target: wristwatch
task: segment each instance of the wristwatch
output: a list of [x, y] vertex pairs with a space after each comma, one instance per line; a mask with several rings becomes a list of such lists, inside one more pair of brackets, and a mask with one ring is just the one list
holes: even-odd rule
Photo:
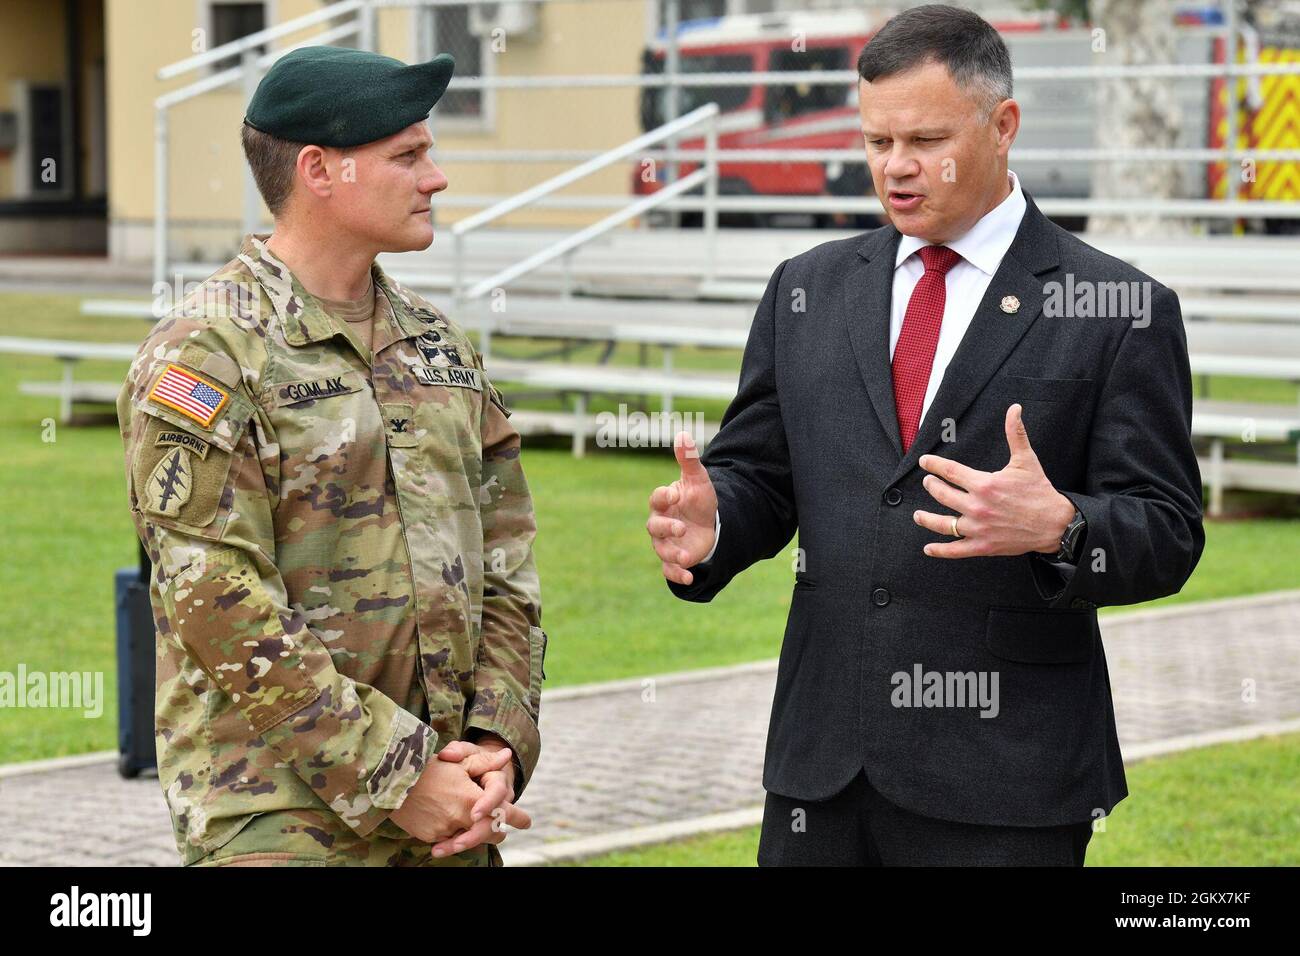
[[1074, 563], [1076, 559], [1079, 545], [1086, 527], [1086, 522], [1080, 511], [1076, 508], [1073, 517], [1066, 527], [1061, 537], [1059, 549], [1052, 559], [1058, 562]]

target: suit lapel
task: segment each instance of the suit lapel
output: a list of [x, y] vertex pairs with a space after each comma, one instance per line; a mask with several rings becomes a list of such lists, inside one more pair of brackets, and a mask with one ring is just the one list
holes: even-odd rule
[[898, 457], [902, 456], [901, 440], [893, 392], [889, 339], [894, 261], [901, 235], [895, 227], [888, 225], [871, 233], [856, 252], [864, 261], [856, 263], [845, 280], [843, 314], [847, 320], [849, 337], [855, 358], [875, 412]]
[[[942, 440], [944, 420], [957, 421], [1001, 366], [1041, 312], [1045, 297], [1041, 274], [1056, 268], [1059, 261], [1056, 237], [1049, 222], [1026, 193], [1026, 210], [1013, 243], [1003, 258], [954, 355], [946, 369], [937, 392], [906, 455], [902, 457], [892, 478], [895, 482], [915, 466], [920, 456], [932, 450]], [[1019, 302], [1018, 310], [1009, 314], [1000, 307], [1005, 296], [1014, 296]], [[887, 393], [894, 418], [893, 435], [898, 435], [892, 392], [892, 378], [888, 378]], [[888, 300], [883, 314], [886, 331], [884, 355], [888, 357]]]

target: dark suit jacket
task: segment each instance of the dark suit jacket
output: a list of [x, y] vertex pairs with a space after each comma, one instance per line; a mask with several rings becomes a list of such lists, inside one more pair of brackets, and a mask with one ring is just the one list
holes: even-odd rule
[[[891, 381], [889, 331], [894, 259], [900, 234], [891, 226], [816, 247], [777, 266], [758, 308], [744, 354], [738, 392], [702, 459], [716, 488], [723, 528], [714, 558], [694, 568], [692, 586], [669, 585], [681, 599], [708, 602], [740, 571], [783, 550], [797, 529], [806, 567], [796, 574], [773, 700], [763, 779], [765, 789], [797, 799], [825, 799], [842, 789], [861, 768], [886, 798], [922, 815], [979, 824], [1042, 826], [1084, 821], [1108, 811], [1127, 794], [1096, 607], [1131, 604], [1178, 592], [1203, 551], [1200, 475], [1190, 436], [1191, 384], [1185, 333], [1176, 294], [1123, 262], [1104, 254], [1048, 221], [1029, 197], [1024, 219], [946, 373], [909, 452], [902, 452]], [[1057, 566], [1038, 554], [953, 560], [924, 556], [923, 544], [948, 539], [914, 524], [914, 510], [950, 514], [922, 488], [918, 458], [929, 451], [991, 473], [1007, 465], [1004, 414], [1020, 401], [1029, 438], [1052, 485], [1075, 502], [1088, 524], [1077, 565]], [[998, 674], [998, 714], [982, 718], [978, 707], [895, 707], [896, 673], [914, 674], [917, 664], [925, 671]], [[1150, 318], [1048, 316], [1043, 309], [1053, 281], [1065, 284], [1070, 273], [1075, 291], [1084, 283], [1150, 282]], [[1012, 315], [999, 306], [1008, 294], [1021, 303]]]

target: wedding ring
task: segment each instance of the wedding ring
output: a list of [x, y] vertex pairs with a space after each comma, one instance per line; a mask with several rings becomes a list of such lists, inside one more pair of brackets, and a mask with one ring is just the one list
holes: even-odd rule
[[956, 538], [965, 537], [958, 532], [958, 521], [960, 516], [954, 516], [952, 522], [951, 535]]

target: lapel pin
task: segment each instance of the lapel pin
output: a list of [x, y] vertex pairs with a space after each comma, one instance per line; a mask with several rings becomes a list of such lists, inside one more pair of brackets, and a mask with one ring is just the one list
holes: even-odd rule
[[1015, 295], [1009, 295], [1003, 297], [1000, 304], [1001, 310], [1005, 313], [1012, 314], [1017, 312], [1020, 306], [1020, 301]]

